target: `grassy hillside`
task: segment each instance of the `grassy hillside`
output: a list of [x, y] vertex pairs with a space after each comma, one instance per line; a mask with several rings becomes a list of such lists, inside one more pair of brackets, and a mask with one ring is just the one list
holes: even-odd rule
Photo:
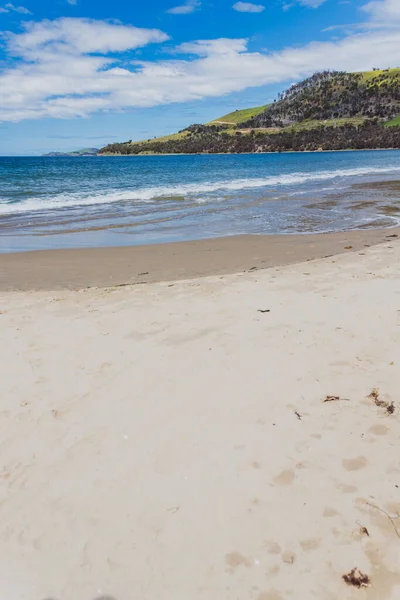
[[140, 144], [151, 143], [155, 141], [160, 142], [164, 142], [174, 140], [178, 140], [183, 138], [187, 136], [187, 131], [182, 131], [180, 132], [171, 134], [150, 139], [134, 142], [130, 142], [128, 143], [136, 144]]
[[391, 120], [386, 123], [385, 124], [386, 127], [389, 127], [400, 126], [400, 115]]
[[264, 112], [268, 106], [268, 105], [261, 106], [252, 108], [237, 110], [224, 116], [214, 120], [209, 123], [209, 125], [220, 124], [231, 124], [236, 125], [246, 121]]
[[[235, 111], [206, 124], [206, 126], [211, 126], [226, 125], [230, 127], [226, 129], [227, 133], [234, 133], [236, 125], [261, 113], [266, 109], [268, 105]], [[131, 143], [138, 144], [158, 142], [163, 142], [181, 139], [187, 136], [189, 132], [189, 129], [172, 134], [155, 138]]]
[[391, 83], [395, 77], [400, 76], [400, 68], [394, 68], [392, 69], [367, 71], [358, 73], [362, 76], [362, 82], [367, 83], [375, 83], [382, 86], [382, 83]]
[[204, 125], [194, 124], [175, 134], [140, 142], [128, 142], [120, 144], [111, 144], [100, 151], [104, 154], [196, 153], [278, 151], [294, 149], [302, 150], [362, 148], [400, 148], [400, 68], [353, 73], [324, 71], [293, 85], [279, 96], [272, 104], [232, 112]]

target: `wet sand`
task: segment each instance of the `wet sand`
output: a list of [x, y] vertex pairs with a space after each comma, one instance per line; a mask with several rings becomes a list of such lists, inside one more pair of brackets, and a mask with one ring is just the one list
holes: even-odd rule
[[400, 227], [387, 229], [370, 229], [328, 234], [263, 236], [248, 235], [196, 241], [144, 246], [109, 248], [53, 250], [5, 254], [0, 254], [0, 290], [44, 290], [79, 289], [91, 287], [105, 287], [187, 279], [215, 275], [222, 275], [302, 262], [353, 251], [363, 251], [367, 246], [385, 242], [400, 235]]

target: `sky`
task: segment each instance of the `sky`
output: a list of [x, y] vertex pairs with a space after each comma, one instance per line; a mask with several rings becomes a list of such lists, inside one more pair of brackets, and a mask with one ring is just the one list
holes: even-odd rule
[[35, 155], [55, 150], [67, 151], [85, 147], [100, 147], [110, 142], [145, 139], [174, 132], [194, 123], [206, 122], [234, 110], [268, 103], [289, 85], [319, 70], [330, 69], [356, 71], [400, 66], [400, 0], [256, 0], [252, 2], [229, 0], [44, 0], [0, 0], [0, 155]]

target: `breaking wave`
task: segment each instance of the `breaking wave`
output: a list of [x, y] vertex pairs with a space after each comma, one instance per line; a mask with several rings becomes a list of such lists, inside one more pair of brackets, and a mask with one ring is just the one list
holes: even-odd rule
[[392, 167], [383, 168], [364, 167], [349, 169], [328, 170], [311, 173], [305, 173], [297, 172], [260, 178], [246, 178], [200, 183], [195, 183], [166, 186], [153, 186], [134, 189], [129, 191], [109, 190], [105, 193], [67, 194], [61, 194], [51, 197], [42, 197], [32, 198], [11, 202], [0, 198], [0, 214], [11, 214], [35, 211], [44, 211], [58, 209], [65, 209], [125, 202], [142, 202], [183, 201], [188, 200], [201, 203], [208, 200], [207, 195], [214, 200], [216, 192], [235, 192], [248, 189], [267, 188], [273, 186], [288, 186], [315, 181], [324, 181], [347, 177], [352, 177], [400, 172], [400, 167]]

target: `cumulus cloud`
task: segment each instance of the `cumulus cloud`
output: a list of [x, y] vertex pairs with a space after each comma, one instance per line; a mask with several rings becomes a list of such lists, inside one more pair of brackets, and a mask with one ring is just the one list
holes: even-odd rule
[[258, 13], [259, 13], [265, 10], [265, 6], [262, 5], [239, 1], [240, 2], [236, 2], [233, 6], [233, 9], [239, 12]]
[[192, 13], [198, 8], [200, 8], [201, 4], [200, 0], [187, 0], [186, 4], [176, 6], [176, 7], [171, 8], [166, 11], [168, 14], [179, 14], [177, 15], [188, 14]]
[[387, 0], [383, 2], [374, 0], [363, 6], [363, 10], [369, 14], [373, 25], [378, 27], [383, 25], [387, 27], [388, 26], [399, 27], [400, 23], [400, 0]]
[[16, 12], [20, 14], [31, 15], [31, 11], [26, 8], [22, 6], [16, 6], [11, 3], [7, 3], [4, 7], [0, 7], [0, 13]]
[[39, 60], [48, 59], [53, 55], [55, 60], [64, 56], [80, 56], [96, 52], [104, 54], [114, 52], [119, 52], [144, 46], [151, 43], [167, 41], [169, 36], [157, 29], [144, 29], [88, 19], [70, 18], [61, 18], [54, 21], [45, 20], [41, 22], [30, 22], [25, 25], [25, 31], [20, 34], [6, 34], [9, 49], [12, 53], [31, 61], [34, 57]]
[[[161, 43], [169, 37], [159, 30], [138, 29], [134, 27], [83, 19], [61, 19], [27, 24], [21, 34], [8, 34], [5, 38], [9, 55], [16, 58], [13, 66], [0, 70], [0, 121], [20, 121], [24, 119], [85, 117], [97, 112], [126, 110], [135, 107], [146, 107], [220, 96], [248, 88], [286, 81], [295, 81], [322, 69], [335, 69], [353, 71], [369, 69], [376, 64], [382, 67], [400, 64], [400, 28], [383, 25], [370, 28], [378, 23], [376, 8], [365, 8], [370, 15], [369, 28], [331, 42], [313, 42], [298, 48], [289, 47], [278, 52], [250, 52], [247, 39], [230, 39], [200, 40], [185, 43], [174, 49], [174, 55], [151, 62], [134, 60], [134, 50], [151, 43]], [[380, 11], [386, 11], [392, 0], [380, 2]]]

